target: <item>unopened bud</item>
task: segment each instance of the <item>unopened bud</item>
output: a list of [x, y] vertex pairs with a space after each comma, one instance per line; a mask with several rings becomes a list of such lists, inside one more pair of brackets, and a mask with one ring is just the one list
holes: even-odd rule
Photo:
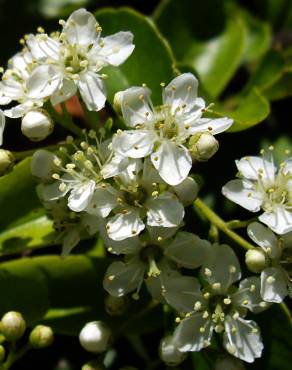
[[32, 347], [37, 349], [44, 348], [49, 346], [53, 343], [54, 337], [52, 329], [50, 327], [42, 325], [37, 325], [32, 331], [30, 334], [29, 338], [29, 342]]
[[24, 333], [26, 328], [26, 323], [24, 319], [20, 313], [12, 311], [10, 311], [3, 316], [1, 322], [1, 332], [8, 341], [14, 342], [20, 339]]
[[180, 352], [176, 346], [174, 345], [172, 336], [167, 336], [161, 340], [160, 345], [159, 352], [161, 360], [167, 364], [169, 366], [175, 366], [183, 362], [186, 357], [186, 353]]
[[104, 352], [109, 346], [111, 341], [112, 334], [110, 329], [104, 322], [98, 321], [94, 321], [86, 324], [81, 331], [79, 335], [79, 340], [82, 347], [89, 352], [98, 353]]
[[127, 309], [129, 305], [129, 302], [128, 297], [124, 296], [125, 297], [116, 297], [109, 295], [105, 298], [105, 307], [106, 311], [109, 315], [116, 316], [122, 315]]
[[1, 149], [0, 150], [0, 176], [4, 175], [6, 173], [13, 167], [14, 163], [14, 158], [11, 152], [7, 150]]
[[0, 363], [2, 363], [4, 361], [6, 352], [4, 346], [0, 345]]
[[212, 134], [208, 132], [203, 132], [195, 135], [190, 138], [189, 143], [189, 150], [194, 160], [201, 161], [206, 161], [212, 157], [217, 151], [219, 147], [219, 143], [218, 142]]
[[40, 111], [30, 111], [23, 117], [21, 126], [21, 130], [24, 135], [28, 138], [33, 141], [40, 141], [44, 139], [52, 133], [54, 126], [53, 122], [49, 115], [44, 111], [38, 110]]
[[268, 261], [266, 257], [265, 253], [262, 249], [258, 248], [254, 248], [247, 251], [245, 255], [245, 261], [248, 268], [251, 272], [258, 273], [262, 271], [268, 265]]
[[120, 91], [116, 93], [114, 97], [113, 106], [116, 112], [116, 113], [120, 115], [121, 113], [121, 101], [122, 91]]

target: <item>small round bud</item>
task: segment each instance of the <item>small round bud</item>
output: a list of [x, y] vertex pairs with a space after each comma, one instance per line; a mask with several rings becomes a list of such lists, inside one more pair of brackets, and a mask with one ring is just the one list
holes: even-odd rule
[[165, 362], [168, 366], [174, 366], [178, 365], [185, 360], [186, 356], [186, 353], [180, 352], [175, 345], [174, 345], [172, 336], [167, 336], [161, 340], [159, 349], [160, 357], [164, 363]]
[[29, 342], [32, 347], [36, 349], [44, 348], [49, 346], [53, 343], [54, 337], [52, 329], [50, 327], [42, 325], [37, 325], [31, 332], [29, 338]]
[[11, 152], [7, 150], [1, 149], [0, 150], [0, 176], [4, 175], [6, 173], [13, 167], [14, 163], [14, 158]]
[[44, 139], [52, 133], [54, 126], [53, 122], [49, 115], [44, 111], [38, 110], [40, 111], [30, 111], [23, 117], [21, 125], [21, 130], [24, 135], [28, 138], [33, 141], [40, 141]]
[[218, 142], [212, 134], [208, 132], [203, 132], [195, 135], [190, 138], [189, 143], [189, 149], [192, 156], [194, 160], [201, 161], [206, 161], [212, 157], [217, 151], [219, 147], [219, 143]]
[[116, 112], [116, 113], [120, 115], [121, 113], [121, 101], [122, 91], [120, 91], [116, 93], [114, 97], [113, 106]]
[[10, 311], [3, 316], [1, 322], [1, 332], [7, 340], [12, 342], [16, 341], [20, 339], [24, 333], [26, 328], [26, 323], [21, 314], [17, 312], [11, 311]]
[[254, 248], [247, 251], [245, 255], [245, 261], [248, 268], [251, 272], [258, 273], [262, 271], [268, 265], [268, 261], [266, 257], [265, 253], [262, 249], [258, 248]]
[[86, 324], [81, 331], [79, 335], [79, 340], [82, 347], [89, 352], [98, 353], [104, 352], [109, 346], [111, 341], [112, 334], [110, 329], [104, 322], [98, 321], [94, 321]]
[[116, 297], [109, 295], [105, 298], [105, 307], [106, 311], [108, 314], [113, 316], [117, 316], [121, 315], [125, 313], [129, 305], [129, 302], [128, 297]]
[[1, 344], [0, 347], [0, 363], [2, 363], [4, 361], [6, 353], [5, 349]]

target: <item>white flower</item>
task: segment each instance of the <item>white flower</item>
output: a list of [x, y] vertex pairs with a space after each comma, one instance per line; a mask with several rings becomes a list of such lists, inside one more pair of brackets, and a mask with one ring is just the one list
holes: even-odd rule
[[180, 183], [187, 177], [192, 165], [192, 158], [188, 148], [188, 139], [197, 133], [208, 132], [214, 135], [226, 130], [231, 126], [232, 120], [226, 118], [218, 119], [201, 118], [206, 105], [203, 99], [197, 97], [198, 80], [191, 74], [185, 73], [174, 79], [164, 89], [162, 98], [163, 102], [162, 106], [154, 108], [150, 98], [150, 90], [145, 87], [132, 87], [116, 95], [115, 101], [120, 107], [125, 122], [132, 130], [118, 132], [113, 139], [113, 149], [119, 153], [134, 158], [150, 157], [153, 164], [164, 181], [171, 185], [176, 185]]
[[274, 166], [272, 153], [269, 159], [265, 156], [261, 157], [245, 157], [235, 162], [239, 172], [239, 179], [229, 181], [222, 189], [223, 194], [229, 199], [252, 212], [265, 211], [259, 216], [259, 220], [269, 226], [272, 230], [278, 234], [284, 234], [292, 230], [292, 160], [291, 158], [283, 162], [278, 169]]
[[177, 228], [147, 227], [147, 233], [140, 236], [124, 240], [120, 242], [110, 240], [104, 231], [100, 231], [109, 250], [112, 253], [125, 255], [125, 262], [113, 262], [109, 267], [105, 275], [104, 282], [104, 288], [112, 295], [118, 297], [133, 291], [139, 292], [141, 286], [146, 278], [147, 287], [154, 299], [164, 302], [164, 293], [167, 287], [168, 294], [176, 295], [181, 279], [185, 279], [176, 271], [177, 266], [183, 267], [191, 269], [200, 267], [204, 261], [211, 245], [208, 241], [200, 239], [198, 236], [187, 232], [180, 232], [173, 238]]
[[0, 108], [0, 147], [3, 143], [3, 134], [5, 127], [5, 116], [2, 110]]
[[63, 30], [59, 37], [50, 37], [46, 34], [30, 35], [27, 41], [28, 47], [33, 57], [40, 65], [34, 70], [29, 79], [27, 87], [28, 91], [28, 95], [32, 98], [43, 97], [50, 97], [51, 101], [53, 105], [64, 101], [76, 94], [78, 89], [88, 109], [97, 111], [103, 108], [106, 100], [106, 92], [103, 80], [106, 76], [101, 73], [102, 68], [108, 65], [117, 66], [123, 63], [130, 56], [134, 49], [133, 40], [133, 36], [131, 32], [119, 32], [113, 35], [101, 38], [101, 28], [92, 14], [83, 9], [79, 9], [71, 14], [67, 22], [61, 22], [63, 26]]
[[90, 352], [96, 353], [100, 353], [106, 351], [110, 344], [112, 337], [112, 333], [110, 329], [104, 322], [100, 321], [94, 321], [92, 322], [88, 322], [82, 329], [79, 335], [79, 339], [81, 346], [85, 349]]
[[224, 347], [230, 354], [247, 362], [252, 362], [261, 355], [263, 346], [257, 324], [253, 321], [244, 319], [249, 310], [256, 313], [268, 307], [268, 303], [262, 301], [260, 294], [260, 280], [256, 277], [247, 278], [241, 281], [238, 288], [233, 284], [241, 277], [239, 262], [233, 250], [228, 245], [214, 245], [210, 251], [206, 261], [201, 268], [201, 274], [204, 281], [204, 289], [200, 290], [200, 286], [196, 278], [184, 277], [185, 281], [181, 285], [175, 296], [170, 288], [166, 286], [165, 299], [177, 310], [185, 313], [185, 318], [181, 320], [173, 335], [173, 343], [181, 352], [198, 351], [205, 347], [209, 346], [214, 331], [222, 334]]
[[286, 295], [288, 295], [292, 298], [292, 232], [286, 234], [280, 238], [275, 235], [270, 229], [257, 222], [254, 222], [247, 227], [248, 234], [255, 243], [260, 246], [260, 247], [265, 254], [267, 262], [261, 273], [261, 295], [265, 301], [278, 303], [282, 302]]

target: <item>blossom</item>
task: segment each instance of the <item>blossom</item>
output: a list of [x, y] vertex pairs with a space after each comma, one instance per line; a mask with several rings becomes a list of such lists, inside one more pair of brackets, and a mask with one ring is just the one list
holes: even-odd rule
[[113, 149], [119, 153], [132, 158], [140, 158], [150, 156], [151, 162], [158, 171], [163, 180], [170, 185], [176, 185], [182, 182], [188, 175], [192, 165], [192, 159], [188, 144], [190, 138], [203, 132], [208, 132], [214, 135], [226, 130], [231, 126], [233, 120], [225, 118], [216, 119], [202, 118], [205, 107], [205, 101], [197, 96], [198, 80], [190, 73], [184, 73], [171, 81], [165, 88], [162, 95], [163, 105], [154, 108], [150, 98], [151, 91], [145, 87], [132, 87], [116, 94], [115, 100], [120, 107], [125, 123], [132, 130], [119, 131], [113, 139]]
[[105, 37], [101, 37], [101, 28], [93, 15], [84, 9], [79, 9], [71, 14], [67, 21], [61, 21], [63, 28], [60, 35], [56, 34], [51, 37], [44, 33], [36, 35], [30, 35], [27, 40], [27, 45], [34, 59], [39, 64], [30, 76], [27, 86], [28, 94], [31, 98], [44, 97], [50, 97], [51, 101], [53, 105], [64, 101], [76, 94], [78, 89], [86, 105], [88, 110], [92, 110], [97, 111], [103, 108], [106, 100], [106, 90], [103, 80], [106, 76], [100, 72], [106, 65], [118, 66], [125, 62], [134, 50], [133, 40], [133, 36], [131, 32], [119, 32], [110, 36]]
[[288, 295], [292, 298], [292, 263], [292, 231], [279, 238], [268, 228], [259, 223], [255, 222], [249, 225], [247, 229], [248, 234], [251, 238], [261, 249], [264, 253], [266, 262], [262, 269], [261, 276], [261, 295], [265, 301], [279, 303]]
[[277, 234], [284, 234], [292, 230], [292, 159], [290, 158], [281, 163], [278, 170], [275, 166], [272, 153], [269, 157], [266, 154], [261, 157], [253, 156], [245, 157], [235, 162], [239, 171], [238, 175], [239, 179], [229, 181], [222, 189], [222, 192], [227, 198], [252, 212], [264, 211], [259, 217], [259, 220], [265, 224]]
[[2, 110], [0, 108], [0, 147], [3, 143], [3, 134], [5, 127], [5, 116]]
[[145, 279], [147, 287], [154, 299], [165, 302], [164, 293], [166, 289], [170, 290], [170, 281], [175, 280], [172, 286], [171, 294], [176, 294], [182, 279], [184, 279], [177, 270], [177, 266], [184, 267], [188, 269], [198, 268], [204, 261], [211, 244], [206, 240], [201, 239], [196, 235], [186, 232], [179, 232], [173, 237], [178, 228], [147, 227], [147, 232], [138, 237], [126, 239], [121, 242], [110, 240], [105, 232], [101, 230], [101, 234], [110, 252], [117, 254], [122, 254], [126, 257], [124, 262], [120, 261], [114, 262], [109, 266], [104, 278], [104, 288], [112, 295], [118, 297], [123, 296], [130, 292], [136, 291], [136, 296], [139, 291]]
[[241, 273], [238, 259], [232, 249], [227, 245], [214, 245], [210, 251], [205, 262], [200, 269], [204, 288], [200, 290], [200, 285], [197, 279], [192, 277], [185, 277], [185, 281], [174, 296], [170, 288], [166, 287], [165, 297], [169, 304], [184, 314], [182, 319], [177, 319], [180, 323], [174, 331], [172, 343], [182, 352], [199, 351], [203, 348], [209, 346], [214, 331], [223, 335], [223, 345], [230, 354], [247, 362], [253, 362], [255, 358], [260, 357], [263, 347], [258, 326], [254, 321], [245, 319], [248, 310], [257, 313], [268, 307], [268, 303], [262, 301], [260, 294], [260, 283], [259, 278], [255, 277], [246, 278], [240, 282], [238, 288], [234, 283], [241, 278]]

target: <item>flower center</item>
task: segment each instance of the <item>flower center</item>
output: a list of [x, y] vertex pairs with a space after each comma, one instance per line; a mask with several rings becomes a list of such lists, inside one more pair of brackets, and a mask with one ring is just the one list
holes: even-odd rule
[[63, 56], [63, 61], [66, 72], [70, 75], [79, 74], [82, 72], [87, 70], [89, 62], [88, 63], [87, 54], [87, 50], [82, 50], [80, 46], [81, 45], [66, 45], [66, 46], [61, 52], [62, 58]]
[[174, 115], [172, 115], [168, 106], [161, 106], [158, 111], [157, 115], [156, 116], [156, 121], [154, 125], [154, 129], [155, 129], [158, 135], [158, 136], [172, 140], [176, 139], [179, 133], [179, 132], [176, 120]]
[[163, 251], [161, 247], [157, 245], [148, 245], [141, 249], [139, 256], [142, 262], [146, 264], [148, 264], [148, 276], [156, 277], [160, 275], [160, 271], [157, 265], [157, 264], [161, 259], [163, 255]]

